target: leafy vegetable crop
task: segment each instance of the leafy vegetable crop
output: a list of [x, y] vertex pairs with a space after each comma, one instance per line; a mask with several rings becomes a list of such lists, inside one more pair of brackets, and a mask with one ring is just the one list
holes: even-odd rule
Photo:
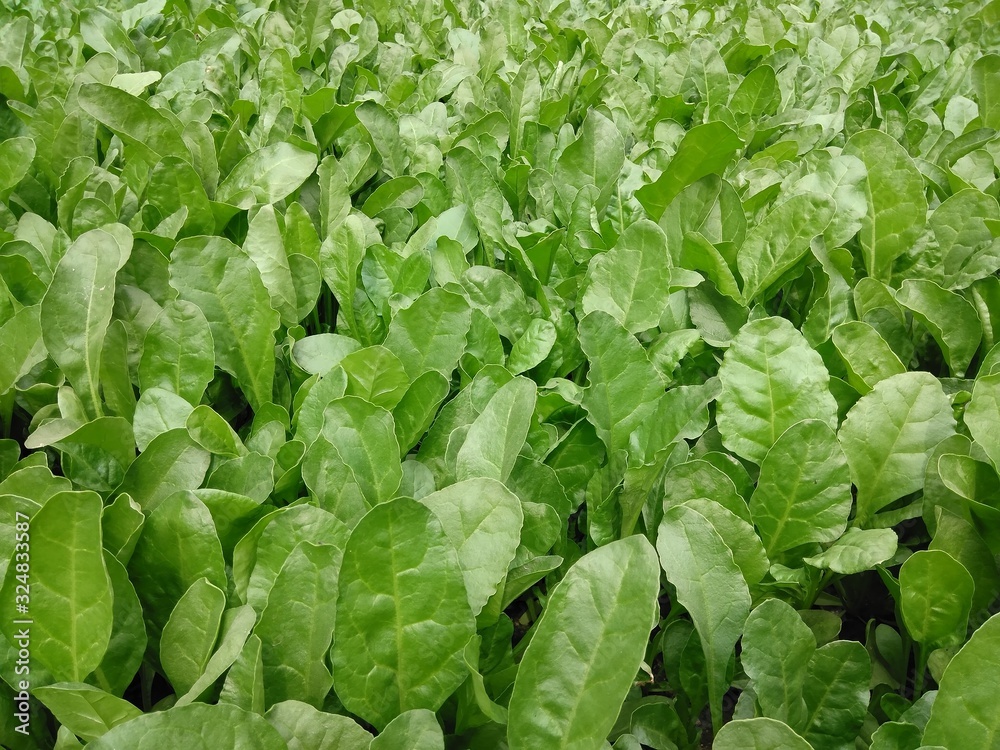
[[0, 740], [5, 748], [320, 750], [698, 750], [1000, 748], [1000, 474], [1000, 5], [999, 1], [587, 2], [580, 0], [308, 0], [13, 1], [0, 8]]

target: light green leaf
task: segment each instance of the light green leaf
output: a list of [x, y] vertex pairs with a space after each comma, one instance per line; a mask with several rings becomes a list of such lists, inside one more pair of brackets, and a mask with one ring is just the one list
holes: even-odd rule
[[[349, 710], [382, 729], [397, 715], [415, 707], [436, 711], [467, 676], [462, 652], [475, 630], [458, 555], [433, 513], [416, 501], [402, 498], [375, 506], [354, 529], [346, 547], [340, 577], [337, 605], [337, 630], [332, 653], [336, 692]], [[405, 579], [405, 592], [398, 584]]]
[[878, 130], [864, 130], [853, 135], [848, 141], [844, 149], [845, 154], [859, 158], [865, 165], [868, 172], [866, 191], [869, 206], [867, 216], [863, 219], [860, 237], [865, 266], [870, 276], [878, 280], [888, 282], [892, 274], [893, 262], [916, 243], [922, 232], [926, 221], [927, 201], [924, 192], [924, 180], [909, 154], [894, 138]]
[[828, 643], [818, 648], [809, 663], [803, 693], [808, 709], [808, 714], [802, 733], [817, 750], [834, 750], [852, 742], [858, 735], [867, 715], [870, 698], [869, 686], [872, 678], [871, 658], [862, 643], [842, 640]]
[[652, 414], [664, 388], [657, 371], [650, 362], [646, 352], [636, 339], [615, 319], [603, 311], [596, 311], [583, 318], [579, 324], [580, 346], [590, 360], [587, 389], [584, 393], [583, 404], [588, 413], [588, 419], [610, 451], [627, 448], [631, 434]]
[[222, 748], [239, 748], [243, 750], [285, 750], [287, 744], [262, 716], [248, 712], [230, 704], [207, 705], [200, 703], [148, 713], [117, 727], [87, 746], [90, 750], [121, 750], [125, 748], [166, 747], [182, 746], [187, 750], [218, 750]]
[[534, 411], [536, 396], [535, 382], [523, 377], [516, 377], [500, 388], [472, 424], [457, 455], [457, 477], [459, 481], [476, 477], [486, 477], [503, 482], [507, 480], [528, 434]]
[[187, 693], [204, 671], [215, 645], [226, 604], [226, 593], [203, 577], [193, 583], [178, 601], [163, 629], [160, 641], [160, 663], [178, 697]]
[[306, 703], [296, 700], [287, 700], [273, 705], [265, 714], [265, 718], [281, 735], [286, 742], [289, 750], [368, 750], [373, 737], [353, 720], [345, 716], [323, 712]]
[[214, 343], [216, 364], [234, 376], [254, 409], [270, 401], [275, 368], [274, 348], [276, 331], [279, 326], [279, 314], [270, 307], [270, 299], [256, 266], [243, 251], [222, 237], [197, 237], [179, 241], [170, 255], [170, 283], [182, 298], [200, 307], [208, 322]]
[[726, 675], [734, 647], [741, 634], [750, 611], [750, 594], [740, 569], [733, 560], [731, 550], [709, 521], [699, 513], [685, 505], [678, 505], [666, 511], [657, 533], [657, 551], [668, 580], [676, 587], [678, 601], [690, 614], [700, 637], [707, 667], [709, 702], [714, 728], [722, 727], [722, 698], [728, 686]]
[[922, 487], [927, 455], [934, 445], [955, 432], [951, 405], [938, 380], [928, 373], [910, 372], [893, 376], [879, 382], [851, 408], [840, 430], [839, 439], [846, 455], [857, 492], [857, 519], [862, 524], [868, 523], [874, 514], [897, 499]]
[[[237, 669], [234, 665], [242, 654], [245, 643], [254, 649], [253, 664], [248, 668], [256, 677], [261, 645], [259, 639], [254, 636], [254, 643], [250, 645], [248, 640], [256, 620], [256, 612], [248, 605], [227, 610], [223, 615], [219, 632], [218, 644], [205, 666], [204, 670], [185, 695], [179, 696], [175, 706], [183, 706], [194, 701], [204, 693], [229, 669], [226, 684], [230, 684], [229, 677], [236, 678], [232, 669]], [[263, 678], [261, 669], [259, 692], [247, 702], [250, 707], [246, 709], [261, 713], [263, 709]], [[228, 694], [224, 686], [222, 696], [232, 696], [232, 688]], [[220, 696], [220, 702], [236, 703], [235, 700], [224, 701]], [[260, 706], [254, 702], [258, 697]]]
[[995, 746], [1000, 733], [1000, 714], [995, 710], [997, 685], [996, 675], [1000, 672], [1000, 615], [994, 615], [981, 626], [949, 663], [944, 672], [923, 738], [924, 745], [938, 745], [951, 750], [979, 747], [986, 748]]
[[218, 187], [216, 200], [246, 210], [257, 204], [272, 204], [284, 199], [299, 187], [316, 169], [318, 162], [316, 155], [291, 144], [278, 142], [265, 147], [251, 153], [238, 163]]
[[653, 549], [642, 536], [631, 536], [590, 552], [574, 564], [552, 593], [519, 667], [510, 703], [508, 740], [511, 750], [599, 748], [611, 729], [643, 659], [649, 632], [655, 623], [659, 571]]
[[468, 303], [462, 296], [435, 287], [421, 295], [408, 307], [395, 313], [383, 345], [398, 357], [411, 381], [415, 380], [429, 370], [436, 370], [446, 377], [450, 377], [465, 349], [465, 339], [471, 325], [471, 311]]
[[783, 750], [813, 750], [812, 746], [783, 722], [769, 718], [759, 717], [731, 721], [718, 733], [713, 744], [714, 750], [774, 750], [779, 747]]
[[151, 511], [164, 499], [177, 491], [193, 489], [200, 487], [210, 464], [211, 456], [190, 438], [185, 429], [172, 429], [153, 438], [142, 453], [129, 467], [116, 492], [129, 494], [145, 512]]
[[268, 705], [291, 699], [300, 699], [317, 708], [321, 705], [334, 682], [325, 659], [333, 637], [336, 618], [336, 587], [329, 583], [336, 580], [341, 551], [335, 547], [302, 542], [290, 554], [274, 582], [254, 633], [261, 639], [265, 697]]
[[829, 375], [818, 353], [811, 348], [799, 332], [785, 318], [771, 317], [750, 322], [742, 328], [725, 355], [718, 374], [723, 387], [718, 399], [717, 422], [725, 447], [743, 457], [760, 464], [769, 450], [788, 427], [804, 419], [816, 419], [834, 428], [837, 424], [837, 405], [829, 389]]
[[371, 743], [372, 750], [392, 750], [403, 747], [413, 750], [444, 750], [445, 744], [443, 733], [437, 719], [432, 712], [425, 709], [415, 709], [402, 713], [390, 722], [386, 727]]
[[[54, 271], [52, 281], [40, 305], [40, 322], [46, 349], [83, 401], [89, 415], [95, 417], [102, 414], [99, 386], [100, 364], [106, 331], [111, 318], [115, 294], [115, 276], [126, 260], [131, 248], [131, 235], [127, 232], [114, 234], [98, 229], [83, 234], [69, 247]], [[119, 241], [128, 241], [123, 247]]]
[[891, 559], [896, 552], [898, 541], [896, 533], [891, 529], [865, 529], [851, 528], [830, 547], [819, 555], [805, 558], [804, 562], [818, 568], [831, 570], [842, 575], [850, 575], [873, 569], [877, 565]]
[[347, 377], [347, 389], [345, 395], [356, 396], [384, 409], [392, 410], [404, 396], [410, 384], [410, 380], [398, 358], [390, 351], [382, 346], [374, 346], [361, 349], [346, 356], [339, 362]]
[[665, 170], [654, 183], [642, 187], [636, 191], [636, 197], [654, 221], [659, 221], [667, 207], [685, 187], [708, 175], [721, 174], [736, 157], [737, 151], [743, 148], [744, 143], [728, 125], [720, 121], [714, 121], [696, 126], [685, 132], [675, 154]]
[[759, 480], [749, 503], [751, 514], [770, 556], [809, 542], [834, 542], [845, 531], [852, 503], [850, 474], [846, 458], [835, 433], [828, 424], [817, 420], [804, 420], [789, 427], [771, 447], [761, 464]]
[[601, 310], [616, 318], [631, 334], [655, 328], [667, 305], [670, 292], [670, 259], [665, 235], [659, 226], [645, 219], [628, 225], [613, 249], [593, 257], [589, 265], [580, 302], [580, 309], [583, 315], [596, 310]]
[[985, 451], [995, 467], [1000, 466], [1000, 373], [980, 376], [975, 382], [972, 401], [965, 408], [964, 421], [976, 443]]
[[830, 196], [814, 193], [801, 193], [781, 202], [765, 216], [763, 220], [749, 231], [737, 255], [737, 265], [744, 281], [743, 298], [747, 304], [784, 276], [809, 250], [809, 244], [814, 237], [823, 233], [835, 215], [837, 204]]
[[190, 492], [176, 492], [161, 502], [148, 513], [142, 533], [128, 566], [129, 574], [141, 602], [151, 644], [157, 651], [161, 632], [178, 601], [198, 579], [205, 578], [215, 587], [226, 590], [225, 564], [213, 519], [206, 506]]
[[973, 578], [963, 565], [947, 553], [939, 550], [922, 550], [910, 555], [899, 570], [900, 597], [899, 605], [904, 624], [913, 639], [927, 648], [958, 646], [964, 641], [975, 588]]
[[494, 479], [484, 477], [467, 479], [421, 498], [420, 502], [434, 512], [445, 533], [456, 549], [462, 569], [469, 601], [474, 615], [478, 615], [490, 598], [495, 594], [513, 559], [520, 540], [523, 515], [520, 499], [502, 484]]
[[587, 113], [574, 141], [564, 149], [553, 169], [553, 183], [564, 215], [569, 215], [580, 190], [587, 186], [594, 186], [600, 191], [594, 202], [599, 215], [607, 204], [625, 160], [625, 144], [616, 125], [596, 109], [591, 109]]
[[32, 692], [53, 714], [59, 722], [85, 741], [95, 740], [114, 727], [142, 715], [141, 711], [130, 703], [93, 686], [80, 683], [65, 682], [46, 686], [36, 687]]
[[986, 54], [981, 57], [971, 66], [971, 82], [978, 99], [980, 119], [983, 127], [1000, 130], [1000, 55], [994, 54]]
[[848, 321], [837, 326], [833, 331], [831, 338], [846, 366], [848, 382], [863, 395], [869, 392], [879, 382], [889, 377], [906, 372], [906, 369], [897, 356], [875, 328], [861, 321]]
[[905, 279], [896, 295], [897, 301], [911, 312], [930, 332], [941, 348], [953, 377], [963, 377], [980, 344], [982, 333], [980, 319], [973, 306], [960, 295], [942, 288], [932, 281], [917, 279]]
[[741, 662], [752, 682], [754, 694], [765, 716], [782, 721], [793, 727], [802, 727], [806, 721], [807, 710], [803, 690], [810, 661], [816, 649], [816, 640], [811, 630], [791, 606], [777, 599], [769, 599], [754, 609], [747, 618], [742, 641]]
[[126, 145], [130, 147], [151, 167], [167, 156], [191, 162], [191, 155], [175, 124], [176, 120], [139, 98], [114, 87], [98, 83], [88, 83], [81, 86], [79, 93], [79, 105], [85, 112], [119, 136]]
[[[30, 521], [30, 642], [31, 657], [58, 681], [80, 682], [100, 664], [110, 641], [113, 619], [113, 596], [111, 583], [103, 557], [101, 539], [101, 498], [95, 492], [58, 492], [46, 500]], [[17, 643], [20, 626], [14, 621], [25, 619], [24, 615], [14, 611], [15, 587], [21, 584], [16, 564], [11, 564], [7, 570], [1, 593], [5, 608], [3, 632], [9, 642]]]

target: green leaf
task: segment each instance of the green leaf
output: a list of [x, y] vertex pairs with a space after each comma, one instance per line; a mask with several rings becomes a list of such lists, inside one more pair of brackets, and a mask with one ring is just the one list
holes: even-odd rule
[[79, 93], [79, 105], [89, 115], [112, 131], [143, 160], [151, 167], [165, 157], [173, 157], [190, 162], [192, 157], [176, 126], [176, 119], [165, 114], [145, 101], [117, 88], [99, 83], [88, 83], [81, 86]]
[[[217, 646], [205, 665], [204, 670], [186, 693], [178, 698], [175, 706], [183, 706], [194, 701], [204, 693], [229, 669], [229, 677], [233, 676], [233, 669], [250, 635], [256, 619], [256, 614], [250, 606], [227, 609], [222, 617]], [[260, 688], [260, 706], [256, 705], [252, 699], [248, 702], [256, 713], [263, 712], [263, 680], [261, 671]], [[256, 649], [254, 657], [259, 658], [260, 652], [260, 641], [254, 635]], [[250, 668], [256, 672], [258, 661]], [[224, 686], [222, 696], [227, 694]], [[224, 702], [220, 696], [220, 702]]]
[[414, 750], [445, 750], [444, 738], [440, 725], [432, 712], [424, 709], [415, 709], [402, 713], [390, 722], [386, 727], [371, 743], [372, 750], [390, 750], [394, 748], [405, 747]]
[[319, 708], [334, 682], [325, 660], [333, 636], [336, 614], [336, 587], [329, 585], [329, 581], [336, 580], [341, 551], [335, 547], [302, 542], [289, 555], [270, 590], [267, 603], [253, 632], [261, 639], [265, 695], [268, 705], [291, 699], [299, 699]]
[[859, 733], [867, 715], [870, 698], [869, 686], [872, 678], [871, 658], [863, 645], [855, 641], [834, 641], [817, 648], [809, 663], [803, 693], [809, 713], [802, 734], [818, 750], [833, 750], [851, 742]]
[[6, 197], [7, 193], [18, 185], [18, 184], [27, 173], [34, 159], [36, 151], [35, 143], [31, 138], [23, 137], [13, 137], [0, 142], [0, 192], [0, 196]]
[[265, 718], [281, 735], [286, 742], [289, 750], [368, 750], [372, 739], [371, 735], [350, 718], [321, 711], [306, 703], [296, 700], [288, 700], [273, 705], [265, 714]]
[[837, 204], [831, 197], [815, 193], [800, 193], [780, 203], [765, 216], [763, 220], [749, 231], [737, 255], [737, 265], [744, 281], [743, 298], [748, 304], [783, 277], [809, 250], [809, 244], [813, 238], [822, 233], [830, 223], [837, 209]]
[[130, 703], [92, 686], [80, 683], [66, 682], [47, 686], [36, 687], [32, 692], [53, 714], [59, 722], [85, 741], [96, 740], [114, 727], [142, 715], [141, 711]]
[[147, 513], [153, 510], [167, 497], [178, 491], [195, 489], [201, 486], [211, 461], [211, 455], [191, 439], [185, 429], [171, 429], [153, 438], [139, 457], [132, 462], [116, 492], [120, 495], [127, 494]]
[[518, 670], [510, 703], [508, 742], [512, 750], [535, 748], [599, 748], [610, 731], [642, 661], [648, 636], [655, 622], [655, 606], [659, 576], [656, 557], [650, 544], [640, 536], [632, 536], [592, 551], [574, 564], [551, 594]]
[[980, 120], [983, 127], [1000, 130], [1000, 74], [1000, 55], [994, 54], [986, 54], [981, 57], [972, 65], [970, 78], [973, 88], [976, 93], [979, 105]]
[[746, 622], [742, 641], [741, 662], [751, 680], [756, 699], [766, 717], [782, 721], [793, 727], [802, 727], [806, 721], [807, 709], [803, 691], [810, 661], [816, 649], [816, 640], [811, 630], [791, 606], [777, 599], [771, 599], [762, 603], [751, 612]]
[[400, 402], [410, 385], [410, 381], [400, 361], [391, 351], [381, 346], [371, 346], [348, 354], [339, 362], [347, 377], [347, 389], [345, 395], [356, 396], [390, 411]]
[[106, 331], [111, 319], [115, 293], [115, 276], [126, 260], [131, 248], [131, 236], [126, 232], [113, 234], [103, 230], [93, 230], [80, 236], [67, 250], [54, 271], [52, 281], [40, 305], [40, 322], [46, 349], [84, 402], [88, 414], [99, 417], [102, 413], [99, 386], [100, 364]]
[[1000, 615], [994, 615], [983, 624], [951, 660], [945, 670], [923, 737], [923, 745], [938, 745], [951, 750], [975, 747], [991, 747], [1000, 735], [1000, 717], [994, 709], [997, 686], [995, 676], [1000, 668]]
[[953, 377], [963, 377], [981, 342], [981, 323], [974, 307], [960, 295], [943, 289], [932, 281], [907, 278], [902, 284], [896, 296], [897, 301], [911, 312], [916, 320], [926, 326], [941, 348]]
[[556, 343], [558, 334], [555, 327], [550, 321], [539, 318], [533, 318], [524, 333], [514, 342], [507, 359], [506, 368], [515, 375], [525, 372], [541, 364], [548, 356]]
[[864, 130], [853, 135], [848, 141], [844, 149], [845, 154], [859, 158], [867, 169], [866, 193], [868, 200], [868, 212], [862, 222], [860, 237], [865, 267], [872, 278], [887, 282], [891, 279], [893, 262], [911, 248], [918, 240], [926, 222], [927, 202], [924, 192], [924, 180], [910, 156], [894, 138], [878, 130]]
[[565, 148], [554, 166], [553, 181], [564, 214], [568, 216], [580, 190], [588, 186], [595, 186], [599, 192], [594, 202], [599, 214], [607, 204], [625, 160], [625, 144], [615, 124], [596, 109], [592, 109], [586, 115], [574, 141]]
[[588, 419], [610, 451], [627, 448], [630, 436], [654, 411], [657, 400], [664, 391], [662, 380], [639, 342], [617, 321], [605, 312], [598, 311], [589, 314], [580, 321], [580, 346], [590, 359], [587, 388], [584, 393], [583, 404], [588, 414]]
[[955, 193], [942, 202], [931, 215], [929, 223], [937, 243], [941, 261], [940, 267], [932, 269], [930, 278], [950, 290], [964, 289], [977, 280], [992, 275], [1000, 266], [1000, 243], [990, 230], [990, 222], [1000, 221], [1000, 206], [995, 198], [975, 189], [964, 189]]
[[269, 297], [256, 266], [238, 247], [221, 237], [196, 237], [177, 242], [170, 259], [170, 283], [182, 298], [200, 307], [208, 322], [214, 343], [216, 364], [234, 376], [254, 409], [270, 401], [275, 368], [274, 349], [276, 331], [279, 325], [279, 314], [271, 308]]
[[960, 645], [965, 637], [975, 587], [973, 579], [963, 565], [946, 552], [935, 550], [922, 550], [915, 553], [904, 562], [899, 572], [899, 580], [901, 596], [899, 604], [904, 624], [914, 640], [928, 648], [936, 648]]
[[214, 373], [215, 361], [212, 334], [204, 314], [198, 306], [183, 300], [172, 300], [165, 305], [146, 333], [138, 373], [140, 386], [143, 391], [153, 388], [161, 388], [169, 391], [184, 399], [191, 405], [198, 405]]
[[657, 534], [657, 550], [668, 581], [676, 587], [678, 601], [690, 614], [700, 637], [707, 667], [709, 700], [713, 725], [717, 729], [722, 727], [722, 698], [728, 686], [726, 675], [734, 647], [741, 634], [750, 611], [750, 596], [747, 585], [730, 549], [707, 518], [684, 504], [666, 510]]
[[238, 747], [242, 750], [284, 750], [287, 744], [263, 717], [227, 704], [212, 705], [193, 704], [163, 711], [151, 712], [118, 726], [88, 746], [93, 750], [116, 750], [127, 747], [136, 748], [147, 746], [168, 747], [181, 741], [188, 750], [216, 750], [227, 747]]
[[[337, 630], [332, 653], [336, 692], [349, 710], [382, 729], [397, 715], [413, 708], [437, 710], [467, 676], [462, 652], [475, 630], [458, 555], [432, 511], [415, 501], [403, 498], [375, 506], [354, 529], [345, 549], [337, 603]], [[398, 584], [406, 580], [405, 592]]]
[[632, 224], [623, 232], [614, 248], [593, 258], [589, 265], [579, 308], [584, 315], [596, 310], [601, 310], [616, 318], [631, 334], [655, 328], [668, 302], [670, 287], [671, 263], [665, 235], [659, 226], [647, 220], [641, 220]]
[[392, 499], [398, 489], [402, 476], [399, 458], [400, 452], [395, 437], [394, 423], [390, 413], [357, 397], [347, 396], [331, 402], [324, 411], [323, 436], [335, 449], [352, 473], [366, 503], [370, 506]]
[[857, 519], [862, 524], [868, 523], [874, 514], [897, 499], [922, 487], [927, 455], [933, 446], [954, 432], [954, 420], [950, 403], [937, 379], [925, 372], [911, 372], [893, 376], [879, 382], [851, 408], [840, 430], [839, 438], [850, 467], [853, 481], [857, 488]]
[[789, 427], [772, 446], [761, 463], [759, 480], [749, 503], [753, 520], [760, 532], [769, 556], [812, 542], [826, 543], [837, 540], [845, 530], [852, 503], [850, 474], [846, 458], [835, 433], [828, 424], [817, 420], [804, 420]]
[[287, 197], [301, 185], [316, 169], [318, 162], [315, 154], [288, 143], [274, 143], [251, 153], [238, 163], [218, 187], [216, 200], [246, 210], [257, 204], [273, 204]]
[[163, 629], [160, 642], [160, 662], [167, 677], [179, 696], [186, 694], [204, 671], [215, 645], [226, 604], [225, 592], [203, 578], [194, 582], [178, 601]]
[[820, 357], [786, 319], [775, 317], [751, 321], [742, 328], [724, 357], [718, 374], [723, 387], [718, 399], [718, 426], [725, 446], [736, 454], [760, 464], [769, 450], [788, 427], [802, 420], [815, 419], [835, 428], [837, 423], [837, 407], [829, 388], [829, 375]]
[[877, 565], [890, 559], [895, 555], [898, 544], [896, 533], [891, 529], [865, 529], [851, 528], [830, 547], [817, 556], [804, 558], [804, 562], [818, 568], [831, 570], [842, 575], [850, 575], [873, 569]]
[[23, 308], [9, 318], [0, 328], [0, 393], [5, 393], [11, 390], [16, 382], [34, 366], [45, 359], [46, 354], [40, 322], [40, 305]]
[[449, 378], [465, 349], [465, 338], [471, 325], [471, 312], [468, 304], [463, 297], [436, 287], [424, 293], [408, 307], [395, 313], [383, 345], [399, 358], [408, 377], [413, 381], [429, 370], [435, 370]]
[[531, 425], [536, 399], [536, 387], [534, 382], [524, 377], [516, 377], [500, 388], [472, 424], [457, 455], [457, 477], [459, 481], [476, 477], [484, 477], [506, 482], [527, 436]]
[[523, 517], [520, 499], [499, 482], [487, 477], [467, 479], [421, 498], [420, 502], [432, 511], [458, 553], [470, 605], [474, 615], [478, 615], [488, 601], [496, 592], [514, 558], [520, 540]]
[[771, 718], [759, 717], [730, 721], [716, 736], [713, 746], [716, 750], [772, 750], [777, 747], [786, 750], [813, 750], [813, 746], [782, 722]]
[[221, 547], [211, 515], [203, 503], [190, 492], [176, 492], [165, 499], [148, 513], [142, 533], [128, 566], [129, 574], [143, 607], [143, 611], [152, 645], [158, 646], [160, 635], [177, 603], [195, 582], [204, 577], [215, 587], [225, 590], [226, 584], [225, 568]]
[[675, 154], [665, 170], [656, 181], [637, 190], [636, 197], [654, 221], [659, 221], [667, 207], [685, 187], [708, 175], [722, 173], [736, 157], [737, 151], [743, 149], [744, 143], [728, 125], [720, 121], [714, 121], [696, 126], [685, 132]]
[[981, 376], [975, 382], [972, 399], [965, 409], [964, 422], [975, 441], [986, 453], [995, 467], [1000, 466], [1000, 432], [996, 427], [1000, 418], [1000, 373], [995, 375], [989, 374]]
[[869, 392], [878, 382], [907, 371], [897, 356], [875, 328], [866, 323], [858, 321], [848, 321], [837, 326], [833, 331], [831, 338], [846, 366], [848, 382], [863, 395]]
[[[58, 681], [80, 682], [99, 665], [108, 647], [113, 621], [113, 596], [110, 580], [102, 554], [101, 533], [101, 498], [94, 492], [58, 492], [46, 500], [30, 521], [30, 633], [31, 657]], [[2, 629], [9, 642], [16, 643], [20, 626], [14, 622], [25, 617], [13, 611], [15, 588], [19, 583], [17, 564], [10, 564], [2, 587], [3, 601], [9, 603]]]

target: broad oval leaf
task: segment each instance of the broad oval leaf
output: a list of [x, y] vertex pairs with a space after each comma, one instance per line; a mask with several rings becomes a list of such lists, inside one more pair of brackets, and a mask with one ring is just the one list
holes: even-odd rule
[[209, 705], [197, 703], [163, 711], [151, 712], [119, 725], [88, 746], [94, 750], [120, 750], [124, 748], [168, 747], [180, 745], [189, 750], [218, 750], [222, 748], [240, 748], [244, 750], [285, 750], [287, 746], [281, 736], [262, 716], [241, 709], [230, 704]]
[[935, 648], [960, 645], [965, 637], [975, 586], [973, 578], [963, 565], [946, 552], [938, 550], [921, 550], [910, 556], [902, 565], [899, 572], [900, 597], [899, 606], [906, 629], [916, 642], [930, 648]]
[[857, 492], [857, 517], [861, 525], [869, 522], [874, 514], [895, 500], [922, 487], [927, 456], [934, 445], [954, 433], [955, 423], [950, 403], [937, 379], [925, 372], [908, 372], [882, 380], [852, 407], [839, 432], [839, 439], [846, 455]]
[[80, 682], [100, 665], [112, 635], [113, 613], [113, 592], [102, 552], [101, 514], [102, 506], [100, 496], [92, 492], [58, 492], [46, 500], [30, 519], [30, 574], [13, 562], [8, 566], [1, 593], [6, 607], [3, 631], [10, 643], [23, 643], [23, 637], [17, 634], [27, 613], [14, 612], [15, 590], [22, 582], [18, 573], [30, 580], [30, 655], [58, 681]]
[[520, 499], [499, 482], [487, 477], [467, 479], [421, 498], [420, 502], [434, 512], [446, 534], [457, 550], [465, 581], [469, 602], [474, 615], [478, 615], [487, 602], [494, 594], [507, 572], [520, 542], [523, 514]]
[[401, 498], [375, 506], [357, 525], [347, 543], [342, 564], [336, 611], [337, 630], [332, 652], [333, 670], [337, 694], [350, 711], [382, 729], [397, 715], [412, 708], [438, 709], [467, 676], [463, 652], [475, 629], [458, 555], [433, 513], [415, 500]]
[[773, 555], [806, 543], [835, 541], [845, 531], [852, 503], [850, 474], [846, 458], [833, 429], [826, 423], [816, 420], [804, 420], [789, 427], [771, 447], [761, 464], [760, 477], [749, 504], [754, 523], [760, 531], [768, 554]]
[[949, 663], [944, 672], [923, 738], [924, 745], [940, 746], [952, 750], [979, 747], [992, 747], [1000, 734], [1000, 714], [995, 709], [998, 684], [997, 676], [1000, 672], [1000, 615], [994, 615], [981, 626]]
[[649, 632], [654, 625], [659, 575], [656, 556], [650, 544], [642, 536], [632, 536], [595, 549], [573, 565], [551, 595], [518, 670], [509, 709], [508, 740], [511, 750], [599, 749], [613, 725], [643, 657]]
[[750, 322], [742, 328], [724, 357], [718, 374], [723, 387], [718, 399], [718, 426], [725, 446], [737, 454], [759, 464], [784, 431], [800, 420], [815, 419], [835, 428], [837, 424], [837, 406], [829, 387], [829, 374], [819, 355], [786, 319], [771, 317]]

